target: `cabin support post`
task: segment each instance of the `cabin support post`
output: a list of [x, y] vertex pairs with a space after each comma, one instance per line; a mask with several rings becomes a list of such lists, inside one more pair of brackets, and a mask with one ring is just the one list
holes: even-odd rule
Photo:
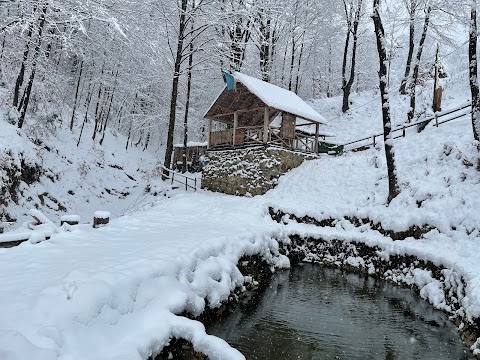
[[314, 148], [314, 152], [318, 154], [318, 150], [319, 136], [319, 125], [320, 124], [316, 123], [315, 128], [315, 137]]
[[207, 149], [210, 149], [211, 145], [211, 140], [212, 124], [212, 119], [209, 119], [208, 124], [208, 138]]
[[236, 144], [236, 132], [238, 125], [238, 112], [234, 112], [234, 116], [233, 131], [233, 139], [232, 143], [234, 147]]
[[263, 142], [265, 145], [268, 141], [268, 137], [269, 117], [270, 117], [269, 112], [269, 108], [267, 107], [265, 107], [264, 112], [264, 121], [263, 138]]

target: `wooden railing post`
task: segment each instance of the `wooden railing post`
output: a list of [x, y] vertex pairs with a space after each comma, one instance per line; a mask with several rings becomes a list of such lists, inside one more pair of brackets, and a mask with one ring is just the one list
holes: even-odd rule
[[373, 135], [373, 146], [375, 147], [376, 146], [375, 135]]
[[316, 127], [315, 135], [314, 148], [314, 152], [318, 154], [318, 150], [319, 136], [319, 125], [317, 122]]
[[263, 137], [263, 142], [265, 145], [268, 141], [268, 135], [269, 117], [269, 108], [267, 107], [265, 107], [264, 114], [264, 118]]
[[174, 180], [174, 176], [175, 174], [173, 171], [172, 174], [171, 185], [173, 185]]
[[436, 111], [435, 116], [435, 121], [436, 125], [434, 125], [438, 128], [439, 125], [438, 120], [438, 114]]
[[233, 131], [233, 138], [232, 143], [234, 147], [236, 144], [236, 133], [238, 125], [238, 112], [234, 112], [234, 116]]

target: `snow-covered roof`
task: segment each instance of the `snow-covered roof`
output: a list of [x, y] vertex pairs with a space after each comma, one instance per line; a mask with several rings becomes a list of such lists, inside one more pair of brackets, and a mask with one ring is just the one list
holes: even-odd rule
[[235, 79], [243, 84], [251, 92], [263, 101], [267, 106], [296, 115], [303, 118], [321, 123], [326, 123], [325, 119], [298, 96], [293, 92], [253, 77], [244, 74], [239, 72], [234, 72], [233, 75]]

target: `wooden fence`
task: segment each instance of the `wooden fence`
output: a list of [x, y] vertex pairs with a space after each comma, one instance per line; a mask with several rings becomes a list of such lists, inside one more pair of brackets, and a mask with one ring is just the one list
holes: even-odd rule
[[[391, 130], [392, 139], [398, 139], [406, 136], [406, 129], [416, 126], [424, 126], [433, 121], [436, 123], [433, 125], [437, 127], [446, 123], [469, 115], [472, 111], [470, 102], [453, 109], [437, 113], [432, 117], [419, 121], [407, 124]], [[360, 151], [365, 150], [373, 146], [376, 146], [378, 139], [383, 139], [383, 132], [382, 132], [343, 144], [346, 150], [351, 151]], [[453, 115], [450, 118], [444, 119], [447, 115]]]

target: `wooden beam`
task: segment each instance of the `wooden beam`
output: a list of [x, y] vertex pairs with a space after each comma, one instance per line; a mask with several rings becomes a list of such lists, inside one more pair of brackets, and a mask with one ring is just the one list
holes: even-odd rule
[[270, 108], [266, 107], [264, 109], [264, 119], [263, 138], [263, 142], [265, 145], [268, 141], [268, 132], [269, 124], [270, 120], [269, 109]]
[[319, 125], [318, 123], [314, 126], [316, 127], [315, 132], [314, 152], [317, 153], [318, 153], [319, 136]]
[[220, 117], [233, 115], [236, 113], [241, 114], [239, 113], [244, 113], [256, 111], [264, 109], [264, 106], [260, 106], [262, 107], [258, 107], [250, 109], [242, 109], [225, 113], [209, 116], [206, 118], [213, 119]]
[[238, 112], [235, 112], [234, 115], [233, 133], [233, 143], [232, 141], [233, 146], [235, 146], [236, 134], [236, 130], [238, 126]]
[[208, 126], [208, 140], [207, 149], [209, 149], [211, 145], [211, 141], [212, 125], [212, 119], [209, 119]]

